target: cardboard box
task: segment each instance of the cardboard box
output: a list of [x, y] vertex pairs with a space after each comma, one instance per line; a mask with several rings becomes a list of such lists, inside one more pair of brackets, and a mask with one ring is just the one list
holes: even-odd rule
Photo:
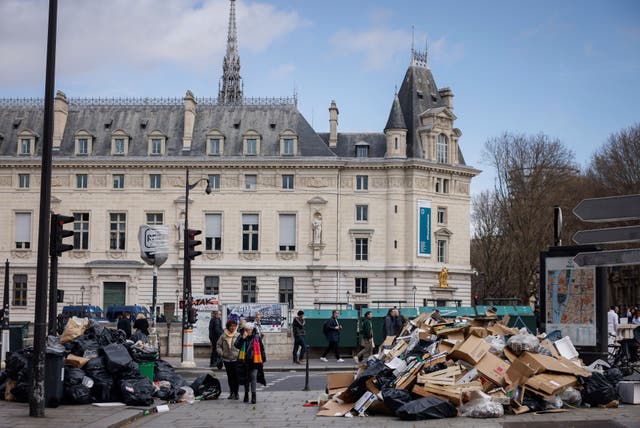
[[376, 395], [371, 392], [367, 391], [361, 397], [353, 406], [353, 410], [357, 412], [359, 415], [365, 412], [374, 401], [376, 401]]
[[590, 372], [582, 368], [570, 361], [561, 357], [560, 359], [544, 355], [528, 352], [524, 352], [519, 358], [519, 359], [535, 369], [537, 373], [545, 371], [550, 371], [559, 373], [577, 375], [585, 377], [590, 377]]
[[316, 416], [335, 417], [343, 417], [347, 413], [353, 408], [353, 403], [339, 403], [334, 400], [330, 400], [322, 406]]
[[503, 350], [503, 352], [505, 356], [512, 364], [518, 357], [511, 349], [505, 346]]
[[497, 356], [489, 352], [487, 352], [475, 367], [483, 376], [487, 378], [495, 384], [499, 386], [506, 386], [508, 382], [504, 379], [508, 369], [510, 368], [511, 364], [503, 360]]
[[505, 381], [510, 385], [510, 389], [514, 389], [516, 387], [525, 383], [528, 378], [536, 374], [536, 369], [532, 367], [527, 364], [523, 360], [517, 359], [512, 362], [510, 367], [507, 370], [505, 377]]
[[482, 339], [475, 336], [469, 336], [465, 341], [456, 343], [456, 344], [449, 355], [455, 359], [461, 359], [474, 365], [477, 364], [488, 351], [490, 347], [490, 345]]
[[333, 373], [327, 375], [327, 387], [329, 395], [334, 395], [347, 389], [349, 385], [353, 382], [354, 378], [353, 373]]
[[572, 375], [567, 375], [551, 373], [543, 373], [534, 376], [528, 379], [525, 384], [527, 389], [544, 396], [550, 396], [555, 395], [563, 391], [567, 388], [578, 384], [577, 378]]
[[510, 328], [505, 326], [501, 324], [494, 324], [491, 326], [487, 327], [487, 330], [493, 335], [513, 335], [518, 333], [518, 329]]
[[620, 381], [618, 384], [618, 393], [621, 397], [621, 402], [629, 404], [640, 404], [640, 382], [636, 381]]
[[486, 328], [482, 327], [470, 327], [467, 334], [472, 335], [481, 338], [488, 337], [489, 333]]
[[546, 348], [552, 355], [554, 357], [558, 358], [560, 355], [551, 341], [547, 339], [544, 339], [540, 341], [540, 346]]
[[90, 360], [87, 358], [81, 357], [71, 354], [66, 357], [65, 362], [66, 365], [70, 365], [77, 368], [81, 368]]

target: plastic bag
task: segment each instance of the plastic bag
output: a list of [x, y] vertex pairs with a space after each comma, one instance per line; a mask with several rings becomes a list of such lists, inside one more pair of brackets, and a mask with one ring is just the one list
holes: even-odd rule
[[29, 377], [31, 361], [33, 353], [32, 348], [26, 348], [22, 350], [10, 353], [6, 362], [6, 372], [9, 378], [18, 382], [27, 381]]
[[93, 339], [86, 335], [81, 335], [70, 341], [65, 344], [66, 349], [70, 351], [74, 355], [83, 357], [87, 351], [97, 351], [100, 347], [99, 343]]
[[91, 389], [92, 396], [96, 402], [107, 402], [112, 401], [112, 393], [114, 382], [112, 375], [106, 370], [106, 366], [103, 357], [94, 357], [87, 362], [83, 368], [86, 375], [94, 381], [94, 385]]
[[506, 346], [507, 342], [504, 336], [500, 335], [489, 335], [484, 339], [490, 346], [490, 352], [494, 354], [499, 356], [503, 354], [504, 347]]
[[183, 392], [180, 399], [179, 398], [179, 402], [186, 402], [190, 403], [195, 401], [195, 397], [194, 392], [189, 386], [182, 386], [181, 389]]
[[74, 339], [79, 336], [83, 335], [86, 328], [88, 324], [88, 318], [79, 318], [73, 315], [67, 322], [62, 335], [60, 339], [60, 343], [64, 344]]
[[587, 379], [582, 392], [582, 400], [583, 402], [592, 406], [603, 405], [618, 399], [618, 396], [615, 388], [607, 379], [604, 374], [597, 372], [593, 372], [591, 376]]
[[46, 353], [56, 355], [65, 356], [67, 352], [65, 346], [60, 343], [60, 338], [57, 336], [47, 336], [46, 349]]
[[113, 374], [121, 373], [124, 370], [128, 371], [132, 362], [132, 358], [126, 348], [121, 344], [111, 344], [101, 348], [105, 358], [105, 364], [107, 371]]
[[563, 391], [559, 396], [563, 402], [565, 404], [576, 407], [581, 404], [582, 399], [581, 395], [579, 391], [572, 387], [569, 387]]
[[461, 415], [464, 416], [474, 418], [495, 418], [504, 416], [504, 409], [502, 404], [493, 401], [490, 396], [480, 391], [473, 391], [471, 394], [470, 400], [460, 406]]
[[194, 392], [195, 397], [202, 397], [203, 400], [216, 399], [220, 396], [221, 392], [221, 386], [219, 380], [212, 376], [212, 375], [208, 373], [198, 376], [190, 386]]
[[396, 416], [403, 420], [414, 420], [437, 419], [455, 417], [457, 416], [457, 411], [454, 405], [449, 402], [433, 397], [424, 397], [409, 402], [397, 409]]
[[604, 371], [604, 375], [605, 377], [609, 382], [611, 384], [615, 387], [617, 387], [618, 383], [624, 378], [623, 374], [620, 369], [614, 367]]
[[154, 403], [153, 395], [155, 391], [154, 385], [150, 382], [148, 378], [140, 376], [142, 377], [134, 377], [120, 380], [120, 388], [122, 395], [123, 402], [128, 405], [133, 406], [139, 405], [148, 406]]
[[182, 386], [187, 385], [183, 377], [177, 373], [176, 373], [174, 369], [170, 364], [163, 360], [158, 360], [155, 362], [154, 379], [156, 381], [169, 381], [174, 387], [178, 388]]
[[388, 368], [382, 360], [368, 360], [366, 368], [362, 372], [350, 385], [347, 390], [357, 401], [367, 390], [366, 383], [371, 377], [382, 375], [383, 376], [388, 376], [392, 375], [393, 370]]
[[561, 409], [563, 406], [563, 401], [559, 395], [553, 395], [555, 396], [548, 397], [544, 399], [545, 405], [545, 410]]
[[520, 333], [510, 337], [507, 341], [507, 345], [516, 355], [520, 355], [521, 353], [526, 351], [533, 352], [537, 352], [539, 345], [539, 339], [535, 336], [531, 334], [527, 333]]
[[85, 373], [82, 369], [70, 367], [66, 367], [64, 371], [64, 399], [67, 404], [89, 404], [93, 402], [92, 394], [90, 388], [83, 384], [83, 380], [85, 377]]
[[402, 389], [390, 388], [386, 388], [381, 391], [385, 406], [394, 413], [401, 407], [407, 403], [413, 400], [411, 394], [407, 391]]

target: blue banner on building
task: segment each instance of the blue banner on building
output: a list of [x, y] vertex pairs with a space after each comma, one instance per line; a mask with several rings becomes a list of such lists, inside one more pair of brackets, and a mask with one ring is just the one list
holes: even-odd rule
[[418, 200], [418, 256], [422, 256], [431, 257], [431, 201], [427, 200]]

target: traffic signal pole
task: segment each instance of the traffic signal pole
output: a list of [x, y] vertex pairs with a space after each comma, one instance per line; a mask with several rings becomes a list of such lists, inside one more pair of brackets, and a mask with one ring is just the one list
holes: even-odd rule
[[183, 304], [182, 324], [183, 328], [182, 347], [181, 362], [182, 367], [195, 367], [193, 343], [193, 333], [192, 326], [189, 324], [187, 314], [191, 304], [191, 280], [190, 275], [191, 271], [190, 260], [188, 252], [188, 247], [189, 237], [188, 233], [189, 229], [188, 217], [189, 199], [189, 192], [191, 188], [189, 181], [189, 169], [186, 167], [185, 196], [185, 218], [183, 242], [184, 245], [183, 250]]
[[71, 223], [74, 221], [74, 217], [61, 215], [52, 213], [51, 216], [50, 242], [49, 250], [50, 260], [50, 275], [49, 298], [48, 331], [48, 335], [56, 335], [57, 327], [57, 302], [58, 304], [57, 294], [58, 258], [62, 253], [74, 249], [73, 245], [65, 244], [63, 238], [73, 236], [73, 231], [64, 229], [64, 224]]

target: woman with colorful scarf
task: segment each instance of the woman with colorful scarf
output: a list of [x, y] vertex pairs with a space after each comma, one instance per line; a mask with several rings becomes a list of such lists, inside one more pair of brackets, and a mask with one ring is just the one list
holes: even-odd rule
[[266, 382], [264, 376], [263, 363], [266, 362], [266, 356], [261, 336], [253, 323], [246, 323], [241, 335], [235, 340], [235, 347], [240, 350], [238, 355], [239, 367], [239, 377], [245, 388], [244, 402], [249, 402], [249, 385], [251, 388], [251, 403], [256, 404], [256, 390], [258, 382], [266, 386]]
[[224, 329], [223, 333], [219, 338], [216, 345], [217, 354], [221, 357], [226, 370], [230, 394], [228, 399], [239, 399], [238, 359], [239, 350], [235, 346], [235, 342], [239, 335], [236, 329], [238, 323], [234, 320], [229, 320], [226, 324], [226, 329]]

